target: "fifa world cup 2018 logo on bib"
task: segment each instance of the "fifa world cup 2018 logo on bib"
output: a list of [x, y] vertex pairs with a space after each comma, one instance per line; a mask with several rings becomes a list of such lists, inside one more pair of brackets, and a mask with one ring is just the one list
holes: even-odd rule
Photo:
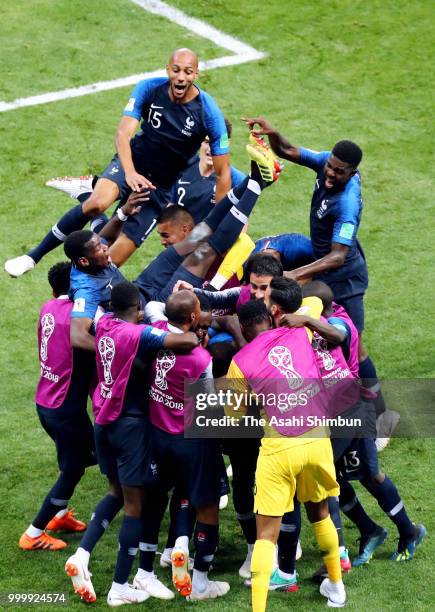
[[164, 351], [160, 350], [157, 355], [156, 368], [155, 385], [161, 390], [165, 391], [168, 387], [166, 376], [169, 370], [173, 368], [176, 362], [176, 358], [175, 354], [171, 351]]
[[291, 351], [287, 347], [281, 346], [275, 346], [269, 351], [268, 358], [270, 364], [277, 369], [283, 377], [287, 379], [289, 388], [293, 390], [299, 389], [303, 384], [303, 379], [293, 366]]
[[113, 385], [113, 380], [111, 372], [111, 367], [115, 354], [115, 344], [112, 338], [104, 336], [99, 339], [98, 345], [98, 350], [100, 355], [101, 363], [103, 367], [104, 373], [104, 380], [107, 385]]
[[325, 370], [328, 371], [332, 370], [335, 366], [336, 360], [332, 356], [328, 349], [328, 344], [326, 340], [315, 333], [313, 336], [313, 347], [317, 355], [322, 359]]
[[45, 362], [48, 357], [48, 342], [50, 338], [53, 333], [55, 326], [55, 320], [54, 316], [50, 313], [46, 313], [41, 320], [41, 335], [40, 352], [40, 356], [41, 360]]

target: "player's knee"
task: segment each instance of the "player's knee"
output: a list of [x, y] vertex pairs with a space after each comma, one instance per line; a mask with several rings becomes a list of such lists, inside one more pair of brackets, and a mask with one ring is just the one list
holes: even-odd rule
[[112, 480], [109, 479], [109, 489], [108, 493], [112, 496], [118, 498], [123, 498], [123, 493], [122, 488], [119, 482]]
[[194, 252], [190, 255], [189, 263], [194, 266], [197, 265], [202, 264], [204, 261], [212, 256], [214, 257], [216, 254], [212, 247], [206, 242], [202, 242], [196, 247]]
[[219, 516], [219, 500], [216, 501], [204, 506], [197, 507], [197, 521], [202, 522], [209, 524], [218, 524]]
[[83, 207], [83, 212], [88, 215], [92, 216], [96, 216], [101, 214], [105, 212], [112, 202], [107, 200], [109, 199], [103, 195], [92, 193], [88, 199], [84, 202]]
[[384, 482], [385, 478], [385, 474], [381, 472], [380, 472], [374, 476], [371, 477], [371, 481], [373, 485], [380, 485]]

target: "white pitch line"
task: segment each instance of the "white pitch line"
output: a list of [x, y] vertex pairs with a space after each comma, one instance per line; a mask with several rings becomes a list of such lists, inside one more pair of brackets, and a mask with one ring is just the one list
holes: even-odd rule
[[[198, 19], [191, 17], [178, 9], [158, 0], [130, 0], [134, 3], [148, 12], [165, 18], [212, 42], [216, 45], [234, 53], [235, 54], [201, 62], [198, 67], [201, 71], [241, 64], [247, 62], [256, 60], [266, 57], [264, 53]], [[146, 78], [166, 76], [166, 71], [161, 69], [107, 81], [103, 81], [77, 87], [17, 99], [10, 102], [0, 101], [0, 113], [20, 108], [38, 105], [71, 98], [83, 96], [122, 87], [135, 85], [139, 81]]]

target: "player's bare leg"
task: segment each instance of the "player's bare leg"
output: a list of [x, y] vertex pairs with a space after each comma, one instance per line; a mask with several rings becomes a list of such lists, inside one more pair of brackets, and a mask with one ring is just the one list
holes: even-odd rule
[[120, 234], [113, 244], [109, 247], [109, 253], [113, 263], [119, 267], [123, 265], [128, 258], [137, 250], [135, 243], [125, 234], [121, 232]]

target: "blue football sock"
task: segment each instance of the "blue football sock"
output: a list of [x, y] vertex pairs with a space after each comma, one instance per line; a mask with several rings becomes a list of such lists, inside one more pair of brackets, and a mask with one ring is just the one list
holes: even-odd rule
[[139, 543], [142, 531], [142, 522], [141, 518], [125, 515], [121, 527], [119, 537], [119, 547], [114, 577], [114, 582], [121, 584], [125, 584], [129, 577], [136, 554], [139, 548]]
[[96, 507], [89, 523], [86, 531], [80, 543], [80, 547], [91, 553], [98, 541], [102, 536], [109, 525], [124, 505], [123, 497], [116, 497], [109, 494], [102, 499]]
[[33, 249], [27, 253], [33, 260], [37, 263], [48, 253], [54, 249], [62, 243], [68, 235], [74, 231], [83, 229], [87, 223], [92, 217], [84, 214], [82, 210], [82, 204], [79, 204], [70, 209], [46, 235], [40, 243]]
[[328, 497], [328, 503], [329, 511], [330, 515], [338, 534], [339, 546], [345, 546], [344, 542], [341, 517], [340, 514], [340, 510], [339, 501], [337, 497]]
[[196, 518], [196, 511], [190, 504], [188, 499], [183, 499], [177, 495], [176, 498], [176, 503], [174, 517], [175, 526], [174, 527], [174, 533], [175, 539], [181, 536], [186, 536], [191, 539]]
[[261, 188], [257, 182], [250, 179], [246, 189], [243, 194], [238, 203], [231, 208], [208, 241], [210, 245], [217, 253], [222, 254], [226, 252], [235, 242], [240, 234], [250, 215], [261, 192]]
[[295, 498], [294, 503], [294, 511], [285, 513], [282, 519], [278, 541], [278, 561], [279, 569], [283, 572], [291, 574], [295, 572], [295, 566], [297, 545], [301, 529], [301, 515], [300, 504]]
[[373, 402], [375, 406], [376, 414], [378, 416], [386, 410], [386, 406], [382, 394], [375, 366], [369, 355], [365, 360], [359, 363], [359, 376], [364, 387], [372, 392], [376, 396]]
[[401, 540], [407, 541], [413, 538], [415, 530], [413, 525], [406, 512], [403, 502], [395, 485], [386, 475], [384, 481], [380, 484], [376, 484], [366, 479], [361, 481], [364, 487], [374, 496], [382, 510], [387, 514], [390, 519], [396, 526]]
[[341, 511], [357, 526], [362, 536], [367, 536], [373, 534], [379, 527], [367, 514], [358, 499], [352, 486], [348, 481], [339, 479], [340, 491], [339, 502]]
[[211, 229], [215, 231], [228, 212], [230, 211], [233, 205], [237, 204], [239, 200], [247, 188], [249, 177], [246, 177], [242, 182], [232, 189], [214, 206], [212, 210], [204, 220]]
[[196, 523], [194, 538], [195, 546], [194, 569], [203, 572], [208, 572], [215, 553], [217, 548], [218, 540], [218, 525], [211, 525], [200, 522]]
[[102, 214], [97, 217], [93, 218], [90, 224], [90, 229], [95, 233], [100, 233], [100, 232], [105, 226], [108, 222], [109, 221], [108, 217], [104, 214]]
[[88, 191], [90, 192], [83, 193], [79, 195], [76, 199], [82, 204], [88, 200], [92, 193], [92, 191]]
[[69, 500], [73, 494], [75, 488], [83, 475], [83, 471], [74, 474], [61, 472], [58, 479], [46, 497], [39, 511], [32, 524], [36, 528], [44, 530], [49, 521], [61, 510], [67, 508]]
[[144, 570], [149, 572], [153, 570], [153, 566], [156, 553], [161, 522], [166, 509], [168, 499], [166, 491], [155, 486], [145, 489], [145, 501], [142, 519], [142, 529], [139, 547], [140, 552], [139, 567]]
[[254, 512], [252, 510], [243, 514], [237, 512], [236, 515], [247, 543], [248, 544], [255, 544], [256, 538], [256, 520]]

